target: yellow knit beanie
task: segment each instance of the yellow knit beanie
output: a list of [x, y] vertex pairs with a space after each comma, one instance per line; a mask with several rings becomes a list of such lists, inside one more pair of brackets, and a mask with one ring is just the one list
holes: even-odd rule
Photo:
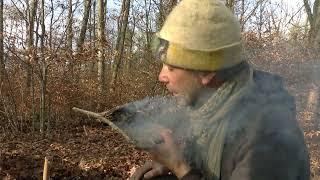
[[240, 26], [238, 21], [229, 9], [219, 0], [182, 0], [172, 11], [168, 16], [161, 30], [157, 35], [161, 39], [163, 39], [169, 42], [164, 63], [178, 67], [196, 70], [213, 71], [230, 67], [239, 63], [244, 59], [240, 57], [241, 55], [241, 45]]

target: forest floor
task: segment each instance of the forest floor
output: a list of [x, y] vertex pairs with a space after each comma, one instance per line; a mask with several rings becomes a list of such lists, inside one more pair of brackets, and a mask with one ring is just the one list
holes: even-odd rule
[[[77, 118], [75, 119], [62, 121], [50, 132], [50, 136], [45, 138], [38, 135], [26, 134], [0, 134], [0, 179], [40, 179], [42, 174], [43, 169], [44, 157], [49, 158], [49, 173], [51, 179], [126, 179], [135, 168], [140, 165], [148, 158], [147, 154], [136, 150], [119, 135], [108, 127], [92, 120]], [[305, 136], [311, 159], [311, 169], [313, 180], [320, 179], [320, 133], [319, 129], [320, 113], [320, 61], [309, 61], [283, 64], [275, 62], [272, 66], [266, 66], [260, 65], [263, 69], [280, 74], [284, 77], [286, 86], [290, 93], [295, 96], [297, 105], [298, 119]]]

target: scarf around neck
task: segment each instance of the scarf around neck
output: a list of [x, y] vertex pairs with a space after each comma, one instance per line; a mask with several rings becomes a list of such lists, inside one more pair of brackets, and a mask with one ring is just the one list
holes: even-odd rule
[[253, 76], [253, 71], [249, 66], [243, 70], [236, 76], [230, 80], [222, 84], [203, 105], [192, 113], [190, 122], [192, 130], [192, 135], [194, 138], [196, 145], [197, 152], [192, 154], [197, 154], [201, 156], [197, 158], [192, 158], [196, 167], [203, 170], [205, 174], [205, 179], [220, 179], [221, 162], [222, 158], [223, 147], [225, 143], [225, 139], [227, 132], [227, 128], [231, 119], [227, 112], [231, 109], [232, 104], [244, 94], [248, 93], [253, 82], [252, 78]]

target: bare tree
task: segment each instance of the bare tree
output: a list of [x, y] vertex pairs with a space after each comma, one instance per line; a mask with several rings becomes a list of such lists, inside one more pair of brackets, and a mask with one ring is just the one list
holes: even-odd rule
[[[93, 28], [92, 26], [93, 35], [92, 33], [93, 39], [94, 42], [96, 39], [96, 12], [95, 14], [96, 10], [96, 0], [95, 0], [93, 4], [93, 10], [91, 11], [93, 15], [93, 22], [92, 24]], [[95, 43], [93, 43], [93, 47], [95, 47]]]
[[72, 0], [68, 0], [68, 9], [67, 26], [67, 48], [70, 54], [72, 51], [72, 47], [73, 33], [73, 29], [72, 31], [73, 25], [73, 10], [72, 5], [73, 1]]
[[265, 2], [263, 1], [267, 1], [265, 0], [258, 0], [254, 3], [243, 0], [241, 2], [241, 6], [239, 14], [240, 14], [240, 23], [241, 29], [243, 32], [247, 22], [255, 15], [258, 8], [262, 6], [260, 5]]
[[129, 15], [130, 9], [130, 0], [123, 0], [122, 3], [121, 13], [120, 15], [118, 29], [118, 33], [116, 45], [116, 52], [115, 61], [113, 64], [111, 81], [110, 84], [111, 90], [113, 90], [113, 87], [117, 78], [118, 72], [122, 57], [123, 57], [124, 48], [124, 44], [126, 33], [128, 22]]
[[68, 0], [68, 11], [66, 31], [67, 48], [67, 52], [69, 57], [68, 62], [68, 69], [70, 73], [71, 77], [71, 80], [75, 79], [74, 78], [74, 62], [72, 58], [73, 48], [72, 50], [73, 34], [73, 0]]
[[310, 43], [316, 48], [320, 48], [320, 0], [314, 0], [313, 9], [312, 11], [311, 8], [309, 1], [308, 3], [308, 0], [303, 0], [306, 12], [307, 12], [308, 19], [310, 27], [309, 36]]
[[30, 0], [29, 5], [28, 17], [27, 28], [28, 29], [27, 34], [28, 32], [27, 41], [27, 46], [28, 50], [31, 50], [33, 48], [34, 38], [33, 39], [34, 31], [34, 25], [37, 9], [37, 5], [38, 1], [36, 0]]
[[128, 36], [130, 37], [126, 38], [127, 40], [126, 44], [129, 46], [128, 51], [127, 51], [129, 55], [129, 57], [125, 63], [126, 63], [125, 66], [126, 71], [129, 71], [132, 64], [133, 56], [132, 57], [133, 53], [134, 38], [136, 26], [136, 17], [133, 11], [132, 12], [132, 17], [131, 15], [132, 19], [131, 26], [128, 30]]
[[34, 26], [37, 9], [37, 0], [31, 0], [29, 3], [29, 0], [27, 4], [28, 6], [28, 12], [27, 31], [27, 46], [28, 62], [24, 64], [27, 71], [27, 93], [30, 87], [31, 87], [33, 72], [31, 64], [31, 62], [34, 58], [35, 60], [34, 51]]
[[98, 0], [98, 41], [98, 76], [99, 88], [99, 92], [102, 93], [104, 89], [105, 82], [104, 71], [105, 67], [104, 66], [104, 53], [105, 35], [105, 5], [104, 0]]
[[40, 79], [40, 124], [40, 133], [43, 133], [44, 131], [44, 125], [46, 118], [46, 94], [47, 74], [47, 65], [45, 59], [45, 10], [44, 1], [46, 0], [41, 0], [41, 5], [40, 20], [41, 28], [40, 49], [41, 53], [40, 60], [40, 73], [39, 71]]
[[265, 20], [265, 4], [263, 3], [262, 2], [259, 6], [258, 18], [257, 25], [258, 32], [259, 38], [260, 39], [262, 38], [264, 22]]
[[3, 31], [4, 33], [3, 20], [4, 20], [3, 17], [3, 0], [0, 0], [0, 83], [2, 83], [4, 79], [6, 73], [5, 72], [4, 54], [4, 43], [3, 45], [4, 41], [3, 41], [4, 39], [4, 35]]
[[82, 22], [80, 33], [77, 45], [77, 51], [80, 52], [84, 43], [86, 33], [87, 29], [87, 25], [88, 23], [92, 0], [84, 0], [85, 5], [84, 8], [84, 12]]
[[146, 42], [146, 50], [148, 51], [150, 50], [151, 40], [151, 30], [150, 23], [151, 25], [150, 18], [151, 4], [151, 0], [147, 1], [148, 0], [144, 0], [144, 6], [145, 10], [144, 8], [145, 14], [145, 26]]
[[160, 29], [161, 28], [163, 24], [165, 19], [164, 12], [164, 4], [163, 0], [159, 0], [158, 10], [157, 19], [157, 23], [156, 21], [157, 25], [157, 29]]
[[53, 0], [50, 0], [51, 8], [50, 6], [50, 11], [51, 15], [49, 29], [50, 29], [49, 34], [49, 46], [51, 50], [53, 47], [53, 43], [52, 41], [53, 37], [52, 33], [54, 21], [53, 20], [55, 16], [54, 4]]

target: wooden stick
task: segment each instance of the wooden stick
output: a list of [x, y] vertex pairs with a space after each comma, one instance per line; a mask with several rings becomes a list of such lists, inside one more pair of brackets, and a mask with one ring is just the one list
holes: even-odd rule
[[48, 180], [48, 160], [46, 156], [44, 161], [43, 176], [43, 180]]
[[83, 125], [83, 128], [86, 136], [88, 136], [88, 135], [85, 125]]
[[108, 124], [112, 129], [120, 133], [127, 141], [132, 142], [132, 139], [122, 130], [112, 122], [108, 119], [102, 116], [101, 115], [101, 114], [85, 110], [79, 108], [73, 107], [72, 110], [74, 110], [74, 111], [82, 113], [95, 118], [99, 120], [98, 121]]
[[109, 116], [115, 111], [121, 108], [123, 106], [117, 106], [115, 107], [103, 112], [97, 113], [98, 114], [104, 117]]

